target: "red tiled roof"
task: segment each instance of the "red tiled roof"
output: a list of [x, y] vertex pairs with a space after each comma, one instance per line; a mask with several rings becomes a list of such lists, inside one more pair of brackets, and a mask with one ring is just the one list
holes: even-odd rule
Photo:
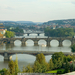
[[0, 31], [4, 31], [4, 29], [0, 29]]

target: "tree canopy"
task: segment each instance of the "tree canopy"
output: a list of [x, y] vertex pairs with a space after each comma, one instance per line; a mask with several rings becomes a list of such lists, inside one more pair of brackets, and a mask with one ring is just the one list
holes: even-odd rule
[[16, 33], [16, 32], [23, 33], [24, 33], [22, 28], [17, 27], [15, 28], [12, 27], [11, 30], [9, 27], [8, 30], [11, 31], [12, 31]]
[[[47, 63], [44, 55], [42, 54], [44, 53], [38, 54], [37, 53], [36, 59], [33, 65], [33, 66], [28, 65], [25, 67], [23, 67], [22, 73], [47, 73], [47, 71], [54, 70], [56, 70], [58, 74], [61, 74], [69, 72], [75, 71], [75, 67], [74, 63], [70, 64], [70, 61], [75, 59], [75, 56], [74, 55], [70, 56], [71, 55], [66, 56], [61, 52], [57, 52], [53, 54], [51, 59], [50, 59], [49, 63]], [[16, 59], [15, 62], [11, 60], [10, 62], [9, 60], [9, 65], [8, 63], [9, 69], [5, 69], [5, 68], [1, 70], [0, 71], [0, 75], [17, 75], [17, 73], [21, 73], [21, 71], [19, 69], [18, 64], [18, 60], [16, 55]], [[64, 63], [64, 59], [65, 57], [65, 61]]]
[[74, 51], [75, 53], [75, 45], [74, 43], [71, 47], [73, 53]]
[[14, 37], [15, 33], [11, 31], [6, 31], [5, 36], [8, 38]]
[[52, 60], [54, 64], [55, 68], [61, 68], [64, 61], [64, 54], [61, 52], [57, 52], [52, 55]]
[[63, 37], [72, 36], [73, 38], [74, 34], [74, 30], [71, 28], [64, 28], [54, 29], [46, 28], [44, 31], [46, 36], [55, 37]]
[[47, 63], [44, 55], [43, 54], [42, 52], [40, 55], [39, 53], [36, 57], [36, 60], [33, 67], [34, 72], [38, 73], [36, 72], [41, 73], [42, 73], [47, 71], [49, 66], [48, 67], [48, 63]]
[[15, 63], [11, 60], [8, 65], [9, 66], [9, 70], [11, 74], [15, 74]]

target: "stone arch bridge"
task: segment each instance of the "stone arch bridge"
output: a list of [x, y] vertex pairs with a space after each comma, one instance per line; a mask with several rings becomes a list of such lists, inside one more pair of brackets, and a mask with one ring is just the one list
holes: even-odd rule
[[71, 45], [73, 45], [75, 42], [75, 38], [71, 38], [63, 37], [51, 37], [47, 38], [0, 38], [0, 44], [1, 44], [5, 42], [12, 44], [14, 44], [15, 39], [16, 40], [20, 40], [22, 43], [22, 45], [26, 45], [26, 43], [25, 42], [30, 39], [31, 40], [35, 41], [34, 42], [34, 45], [37, 46], [38, 46], [38, 41], [41, 40], [45, 40], [47, 44], [47, 46], [50, 46], [50, 41], [55, 40], [57, 40], [59, 43], [59, 47], [63, 46], [62, 43], [64, 40], [68, 40], [71, 41]]
[[44, 33], [44, 31], [36, 31], [38, 32], [35, 31], [33, 32], [24, 32], [25, 35], [26, 33], [28, 37], [30, 34], [37, 34], [39, 37], [39, 35]]
[[[51, 55], [55, 53], [56, 52], [43, 51], [25, 51], [19, 50], [21, 51], [15, 50], [16, 51], [12, 50], [7, 51], [1, 50], [0, 51], [0, 56], [1, 54], [4, 58], [4, 61], [9, 61], [10, 60], [10, 56], [14, 55], [15, 54], [27, 54], [36, 56], [38, 54], [43, 53], [45, 55]], [[65, 56], [66, 55], [73, 55], [71, 54], [75, 55], [75, 54], [74, 54], [71, 52], [63, 52]]]

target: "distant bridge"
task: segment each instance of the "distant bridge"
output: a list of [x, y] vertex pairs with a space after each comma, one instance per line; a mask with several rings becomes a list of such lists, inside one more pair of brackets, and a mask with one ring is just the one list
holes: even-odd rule
[[24, 32], [24, 34], [27, 34], [28, 37], [30, 34], [38, 34], [38, 36], [43, 33], [45, 32], [43, 31], [34, 31], [30, 32]]
[[[19, 50], [21, 51], [15, 50], [17, 51], [12, 50], [8, 51], [0, 50], [0, 55], [4, 56], [4, 61], [9, 61], [10, 60], [10, 56], [14, 55], [15, 54], [27, 54], [36, 56], [38, 54], [43, 53], [45, 55], [51, 55], [55, 53], [56, 52], [44, 51], [25, 51]], [[71, 52], [62, 52], [66, 55], [72, 55], [74, 53]], [[74, 54], [74, 55], [75, 55], [75, 54]]]
[[59, 47], [62, 47], [63, 46], [62, 43], [64, 40], [69, 40], [71, 43], [72, 46], [75, 42], [75, 38], [71, 38], [63, 37], [54, 37], [44, 38], [40, 38], [34, 37], [36, 38], [0, 38], [0, 44], [4, 43], [5, 42], [12, 44], [14, 44], [14, 41], [19, 40], [21, 41], [22, 45], [26, 46], [24, 45], [26, 45], [26, 41], [28, 40], [32, 40], [34, 42], [34, 46], [38, 46], [38, 41], [42, 40], [46, 41], [47, 46], [50, 46], [50, 42], [53, 40], [57, 40], [59, 43]]
[[19, 33], [21, 32], [16, 32], [16, 35], [19, 36], [24, 36], [22, 35], [27, 34], [28, 37], [30, 34], [37, 34], [39, 37], [39, 35], [44, 33], [44, 31], [30, 31], [32, 32], [27, 31], [29, 32]]

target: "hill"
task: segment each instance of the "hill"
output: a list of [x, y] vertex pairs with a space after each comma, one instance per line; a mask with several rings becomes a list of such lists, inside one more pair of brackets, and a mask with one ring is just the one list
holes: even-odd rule
[[15, 21], [18, 23], [34, 23], [31, 21]]
[[13, 26], [20, 25], [41, 25], [42, 23], [43, 22], [38, 22], [26, 21], [1, 21], [0, 19], [0, 23], [3, 23], [3, 25], [8, 26], [12, 26], [15, 25]]
[[75, 19], [68, 19], [64, 20], [56, 20], [45, 22], [44, 21], [43, 25], [66, 25], [70, 24], [71, 26], [75, 26]]

